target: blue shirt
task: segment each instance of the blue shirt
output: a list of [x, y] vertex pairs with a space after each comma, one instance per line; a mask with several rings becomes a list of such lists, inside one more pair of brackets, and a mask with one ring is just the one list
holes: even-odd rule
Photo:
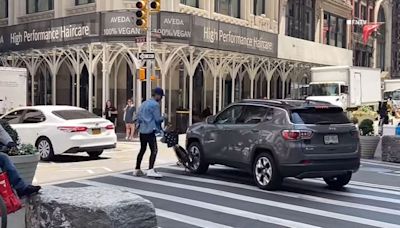
[[149, 99], [143, 103], [142, 104], [137, 114], [137, 119], [139, 126], [139, 132], [142, 134], [159, 133], [161, 130], [161, 124], [164, 120], [160, 112], [160, 106], [158, 102], [153, 99]]

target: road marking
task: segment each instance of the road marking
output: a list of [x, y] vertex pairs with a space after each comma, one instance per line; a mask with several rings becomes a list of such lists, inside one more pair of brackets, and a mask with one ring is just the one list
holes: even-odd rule
[[[387, 186], [375, 184], [371, 184], [367, 183], [351, 181], [349, 185], [345, 186], [355, 189], [357, 189], [370, 191], [382, 193], [395, 195], [399, 195], [400, 197], [400, 188], [397, 188], [393, 186]], [[313, 179], [304, 180], [304, 181], [314, 183], [319, 183], [321, 184], [326, 183], [323, 180]], [[388, 189], [390, 187], [394, 190], [388, 190]]]
[[89, 169], [85, 170], [90, 174], [94, 174], [95, 172], [93, 170]]
[[[378, 212], [376, 211], [383, 213], [396, 215], [400, 216], [400, 211], [398, 210], [391, 209], [361, 204], [342, 201], [329, 199], [326, 198], [297, 193], [280, 191], [269, 191], [262, 190], [257, 187], [243, 184], [235, 183], [224, 181], [209, 179], [198, 177], [188, 176], [184, 176], [175, 174], [165, 173], [163, 171], [162, 175], [166, 177], [170, 177], [180, 179], [205, 183], [213, 184], [244, 189], [249, 190], [260, 192], [267, 194], [277, 195], [282, 196], [311, 201], [320, 203], [331, 204], [331, 205], [347, 207]], [[119, 177], [119, 175], [115, 175], [113, 176]]]
[[[351, 188], [365, 190], [376, 192], [389, 194], [396, 195], [400, 195], [400, 189], [399, 187], [383, 185], [373, 184], [361, 182], [353, 181], [351, 181], [350, 184], [346, 185], [347, 188]], [[318, 179], [311, 179], [301, 180], [294, 178], [289, 178], [297, 182], [303, 182], [303, 181], [307, 182], [322, 183], [326, 183], [322, 180]], [[175, 170], [179, 171], [183, 171], [183, 169], [178, 167], [171, 166], [169, 167], [163, 167], [163, 169]], [[235, 170], [235, 169], [228, 167], [224, 168], [226, 167], [216, 166], [218, 167], [213, 167], [211, 168], [219, 169], [223, 169], [227, 170], [231, 169]], [[219, 176], [223, 176], [228, 178], [232, 177], [228, 175], [222, 175], [218, 174]], [[248, 180], [248, 178], [244, 179], [245, 178], [241, 178], [244, 180]], [[361, 186], [365, 186], [366, 187], [361, 187]], [[377, 189], [377, 188], [381, 188], [382, 189]]]
[[159, 180], [155, 180], [151, 179], [136, 177], [120, 174], [116, 174], [111, 176], [140, 182], [148, 183], [182, 189], [200, 192], [233, 199], [262, 205], [275, 207], [299, 212], [322, 216], [337, 219], [366, 225], [370, 225], [380, 227], [396, 227], [400, 228], [400, 225], [397, 225], [384, 222], [348, 215], [332, 212], [301, 206], [269, 200], [253, 197], [238, 194], [220, 190], [216, 190], [202, 187], [192, 186]]
[[201, 208], [214, 211], [228, 214], [245, 218], [254, 220], [258, 220], [265, 223], [274, 224], [288, 227], [305, 228], [316, 228], [319, 226], [314, 226], [312, 225], [274, 217], [260, 214], [238, 209], [218, 205], [204, 202], [171, 195], [154, 192], [147, 191], [120, 186], [116, 185], [97, 182], [88, 180], [82, 181], [77, 181], [77, 183], [94, 186], [102, 187], [117, 188], [121, 189], [140, 195], [174, 202], [187, 205]]
[[231, 226], [227, 226], [222, 224], [216, 223], [201, 219], [196, 218], [189, 216], [168, 211], [156, 208], [156, 215], [162, 217], [184, 223], [192, 225], [199, 227], [210, 228], [208, 227], [219, 228], [231, 228]]
[[379, 166], [388, 167], [393, 168], [400, 169], [400, 165], [395, 165], [388, 163], [381, 162], [377, 161], [372, 162], [372, 161], [361, 160], [361, 163], [372, 165]]
[[113, 172], [113, 170], [107, 167], [102, 167], [103, 169], [109, 172]]

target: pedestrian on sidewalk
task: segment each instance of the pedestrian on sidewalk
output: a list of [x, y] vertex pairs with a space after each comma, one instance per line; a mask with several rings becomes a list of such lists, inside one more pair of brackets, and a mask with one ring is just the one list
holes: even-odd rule
[[117, 109], [113, 105], [110, 99], [106, 102], [106, 106], [103, 115], [104, 113], [105, 118], [111, 122], [115, 125], [116, 125], [116, 121], [118, 113]]
[[133, 174], [136, 176], [141, 176], [145, 174], [141, 170], [141, 163], [144, 154], [147, 148], [147, 143], [149, 146], [151, 151], [149, 165], [149, 169], [146, 175], [150, 177], [160, 178], [163, 176], [154, 170], [154, 166], [158, 150], [156, 138], [156, 134], [161, 133], [161, 124], [164, 120], [164, 118], [161, 114], [159, 101], [160, 102], [164, 96], [164, 92], [161, 88], [157, 87], [152, 92], [152, 97], [144, 102], [142, 104], [137, 114], [138, 128], [140, 136], [140, 142], [141, 146], [140, 151], [137, 157], [136, 165], [135, 170]]
[[[29, 196], [38, 192], [42, 188], [39, 186], [35, 186], [26, 184], [21, 177], [18, 172], [15, 166], [10, 159], [6, 153], [0, 152], [0, 166], [1, 172], [6, 172], [8, 176], [11, 185], [16, 191], [19, 197]], [[0, 148], [3, 152], [3, 148], [11, 149], [17, 146], [17, 145], [12, 139], [5, 129], [0, 125]]]
[[133, 140], [135, 134], [136, 128], [135, 129], [136, 113], [136, 108], [133, 103], [132, 99], [129, 99], [128, 98], [126, 107], [124, 109], [124, 119], [126, 131], [126, 135], [125, 139], [128, 140]]

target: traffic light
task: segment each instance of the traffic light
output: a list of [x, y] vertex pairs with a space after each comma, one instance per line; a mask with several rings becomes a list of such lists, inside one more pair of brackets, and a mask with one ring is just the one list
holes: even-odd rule
[[139, 80], [144, 81], [146, 80], [146, 69], [144, 68], [140, 68], [139, 71]]
[[148, 10], [147, 5], [148, 7], [148, 1], [146, 0], [141, 0], [136, 3], [137, 12], [136, 10], [136, 26], [143, 28], [147, 28], [147, 24]]
[[161, 2], [161, 0], [151, 0], [150, 3], [150, 8], [151, 12], [158, 13], [156, 12], [160, 12]]

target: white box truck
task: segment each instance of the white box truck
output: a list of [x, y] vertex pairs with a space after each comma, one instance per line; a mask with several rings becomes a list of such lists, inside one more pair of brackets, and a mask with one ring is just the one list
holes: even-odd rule
[[0, 67], [0, 115], [2, 115], [14, 108], [27, 105], [27, 70], [24, 68], [4, 67]]
[[344, 109], [353, 109], [365, 105], [377, 105], [382, 99], [380, 69], [362, 67], [342, 66], [330, 66], [328, 67], [316, 67], [311, 69], [311, 81], [309, 87], [309, 92], [307, 100], [325, 101], [341, 107]]
[[400, 107], [400, 79], [391, 79], [387, 80], [384, 80], [383, 86], [384, 98], [386, 100], [390, 97], [391, 97], [393, 102], [394, 108], [399, 109]]

